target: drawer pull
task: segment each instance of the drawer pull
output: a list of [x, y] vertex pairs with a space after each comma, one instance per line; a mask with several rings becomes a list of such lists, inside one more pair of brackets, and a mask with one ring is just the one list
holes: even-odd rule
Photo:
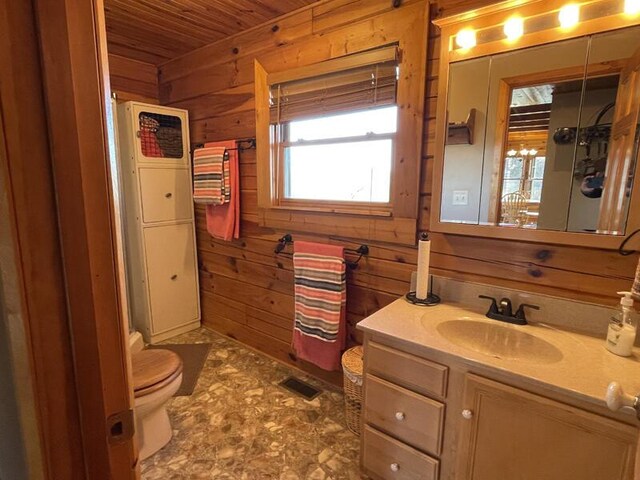
[[395, 414], [395, 418], [399, 421], [401, 421], [405, 420], [406, 417], [404, 412], [396, 412]]
[[463, 411], [462, 409], [462, 417], [468, 420], [473, 418], [473, 411], [469, 409], [464, 409]]
[[398, 463], [392, 463], [390, 466], [390, 470], [394, 472], [398, 472], [400, 469], [400, 467]]
[[170, 198], [172, 197], [172, 193], [170, 192], [169, 192], [165, 194], [165, 198], [169, 199]]
[[177, 278], [177, 274], [175, 274], [171, 276], [171, 280], [176, 280]]

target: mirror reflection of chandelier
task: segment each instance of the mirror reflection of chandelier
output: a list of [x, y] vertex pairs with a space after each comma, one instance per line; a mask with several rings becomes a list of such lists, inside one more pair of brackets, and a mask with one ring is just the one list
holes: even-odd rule
[[534, 156], [539, 152], [534, 148], [529, 149], [521, 145], [521, 149], [517, 152], [514, 148], [506, 152], [509, 157], [515, 157], [519, 153], [521, 157]]

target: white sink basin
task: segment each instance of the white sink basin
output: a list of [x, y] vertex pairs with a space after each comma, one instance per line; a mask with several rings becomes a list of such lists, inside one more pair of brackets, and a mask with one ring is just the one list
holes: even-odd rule
[[497, 323], [489, 323], [465, 319], [444, 321], [436, 327], [438, 332], [443, 338], [455, 345], [496, 358], [541, 364], [547, 364], [559, 362], [563, 357], [562, 351], [550, 343], [526, 332], [527, 326], [514, 327]]

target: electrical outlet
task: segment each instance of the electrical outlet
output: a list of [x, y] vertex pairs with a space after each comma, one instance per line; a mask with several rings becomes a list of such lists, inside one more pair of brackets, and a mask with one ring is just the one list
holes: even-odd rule
[[468, 191], [466, 190], [457, 190], [453, 191], [453, 198], [452, 205], [464, 206], [468, 205]]

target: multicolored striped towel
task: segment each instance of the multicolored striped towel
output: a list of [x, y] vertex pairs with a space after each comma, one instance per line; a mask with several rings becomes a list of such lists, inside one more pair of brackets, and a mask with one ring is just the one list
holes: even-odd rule
[[193, 194], [195, 203], [213, 205], [222, 205], [230, 202], [231, 194], [229, 155], [224, 147], [205, 147], [194, 150], [194, 166], [193, 170], [194, 184], [194, 190]]
[[345, 262], [342, 254], [343, 250], [339, 248], [341, 255], [332, 256], [324, 254], [312, 253], [314, 244], [302, 242], [296, 242], [296, 250], [293, 257], [295, 281], [295, 324], [294, 328], [304, 335], [316, 338], [325, 342], [337, 342], [340, 331], [341, 318], [346, 301], [346, 285]]
[[293, 333], [292, 346], [297, 358], [310, 362], [328, 371], [341, 370], [341, 353], [345, 349], [347, 336], [346, 317], [346, 291], [344, 249], [338, 246], [307, 242], [295, 241], [294, 246], [295, 295], [295, 321]]

